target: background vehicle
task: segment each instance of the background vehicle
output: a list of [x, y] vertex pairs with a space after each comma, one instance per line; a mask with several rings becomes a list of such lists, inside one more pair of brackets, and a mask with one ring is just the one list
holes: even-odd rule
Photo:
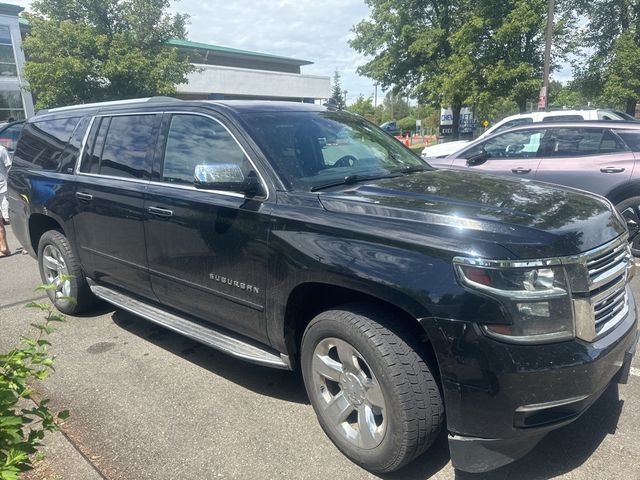
[[25, 122], [23, 121], [17, 121], [9, 123], [0, 126], [0, 145], [2, 145], [6, 148], [11, 152], [15, 151], [15, 146], [17, 142]]
[[301, 103], [184, 101], [154, 98], [47, 110], [28, 120], [17, 145], [9, 180], [9, 200], [15, 236], [37, 260], [43, 280], [57, 287], [47, 291], [57, 308], [72, 315], [90, 307], [96, 297], [240, 359], [280, 369], [299, 368], [320, 425], [336, 446], [355, 463], [375, 472], [395, 471], [427, 450], [443, 428], [447, 428], [453, 465], [474, 472], [496, 468], [527, 453], [547, 432], [577, 418], [613, 382], [626, 382], [637, 340], [636, 306], [628, 284], [634, 272], [624, 222], [601, 197], [546, 184], [432, 168], [380, 129], [356, 115]]
[[[534, 112], [509, 116], [501, 120], [481, 134], [476, 140], [486, 138], [491, 135], [514, 127], [539, 122], [575, 121], [590, 120], [629, 120], [618, 112], [600, 109], [595, 109], [591, 110], [563, 110]], [[426, 147], [422, 152], [421, 157], [427, 160], [444, 157], [457, 152], [472, 142], [468, 140], [459, 140]]]
[[397, 125], [397, 121], [393, 120], [392, 121], [386, 122], [381, 125], [380, 126], [381, 129], [393, 136], [400, 135], [400, 130]]
[[440, 168], [451, 168], [481, 172], [486, 172], [532, 179], [559, 184], [592, 192], [607, 197], [626, 218], [631, 235], [633, 254], [640, 256], [640, 197], [640, 123], [612, 121], [593, 122], [567, 122], [548, 124], [541, 123], [513, 128], [476, 141], [456, 153], [444, 158], [431, 159], [430, 164]]

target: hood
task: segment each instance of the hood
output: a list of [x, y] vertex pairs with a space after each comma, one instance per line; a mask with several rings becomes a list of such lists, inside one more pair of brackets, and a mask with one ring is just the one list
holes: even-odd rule
[[574, 190], [522, 179], [450, 170], [435, 170], [394, 178], [377, 180], [355, 186], [345, 186], [341, 191], [325, 192], [318, 195], [325, 210], [382, 218], [388, 221], [412, 224], [411, 231], [417, 234], [445, 236], [448, 244], [462, 244], [466, 250], [489, 251], [483, 248], [475, 248], [479, 243], [486, 242], [499, 245], [510, 251], [518, 258], [540, 258], [573, 255], [592, 249], [613, 239], [627, 230], [604, 198]]
[[422, 152], [422, 156], [426, 158], [442, 157], [447, 156], [456, 152], [460, 150], [470, 143], [470, 141], [461, 140], [455, 141], [438, 144], [431, 146], [425, 147]]

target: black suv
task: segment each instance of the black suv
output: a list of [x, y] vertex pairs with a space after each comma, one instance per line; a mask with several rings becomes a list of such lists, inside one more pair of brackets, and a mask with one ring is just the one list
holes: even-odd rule
[[479, 472], [497, 467], [527, 453], [547, 432], [578, 418], [612, 381], [626, 382], [637, 340], [636, 307], [628, 285], [634, 270], [624, 223], [608, 201], [598, 196], [520, 179], [433, 169], [381, 130], [355, 115], [305, 104], [266, 102], [206, 102], [156, 98], [55, 109], [41, 112], [26, 123], [16, 149], [8, 187], [14, 233], [38, 261], [43, 280], [58, 287], [50, 295], [59, 310], [73, 315], [91, 306], [96, 297], [242, 359], [282, 369], [300, 368], [312, 405], [325, 432], [342, 452], [361, 466], [376, 472], [394, 471], [425, 451], [445, 425], [454, 467]]

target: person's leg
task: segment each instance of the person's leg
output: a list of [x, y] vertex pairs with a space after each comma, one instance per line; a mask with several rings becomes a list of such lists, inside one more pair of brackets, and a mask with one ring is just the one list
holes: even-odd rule
[[3, 192], [0, 196], [0, 256], [5, 256], [9, 254], [10, 250], [7, 243], [6, 233], [4, 225], [8, 223], [8, 203], [6, 197]]
[[7, 242], [6, 238], [6, 234], [4, 224], [4, 222], [2, 218], [0, 218], [0, 256], [5, 256], [9, 254], [10, 252]]

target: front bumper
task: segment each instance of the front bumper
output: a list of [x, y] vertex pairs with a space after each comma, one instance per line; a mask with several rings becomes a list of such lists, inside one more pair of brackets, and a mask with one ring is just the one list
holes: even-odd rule
[[612, 382], [626, 383], [638, 339], [635, 301], [630, 297], [629, 311], [625, 319], [608, 334], [592, 343], [579, 340], [543, 345], [517, 345], [498, 342], [483, 335], [477, 324], [430, 318], [421, 320], [435, 350], [440, 370], [449, 434], [449, 442], [453, 465], [460, 470], [479, 472], [492, 470], [524, 456], [550, 431], [572, 422], [588, 409]]

